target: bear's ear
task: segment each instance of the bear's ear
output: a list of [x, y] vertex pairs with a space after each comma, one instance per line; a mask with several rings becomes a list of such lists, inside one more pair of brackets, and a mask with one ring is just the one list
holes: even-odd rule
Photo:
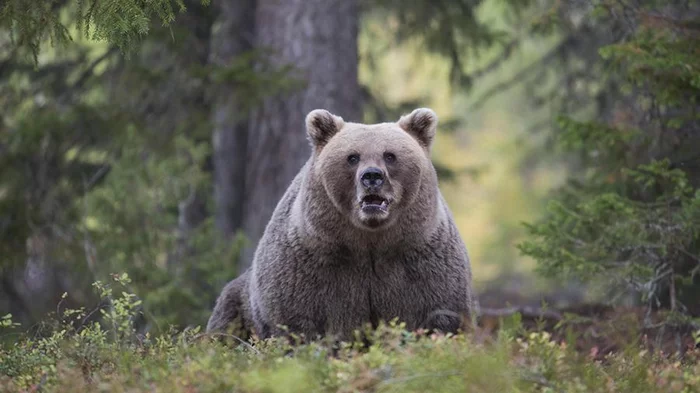
[[313, 146], [317, 148], [323, 147], [344, 125], [344, 120], [340, 117], [332, 114], [326, 110], [321, 109], [317, 109], [310, 112], [306, 117], [306, 126], [309, 139]]
[[436, 132], [438, 121], [436, 113], [432, 110], [428, 108], [418, 108], [409, 114], [403, 116], [399, 119], [398, 124], [401, 128], [416, 138], [421, 145], [426, 149], [430, 149]]

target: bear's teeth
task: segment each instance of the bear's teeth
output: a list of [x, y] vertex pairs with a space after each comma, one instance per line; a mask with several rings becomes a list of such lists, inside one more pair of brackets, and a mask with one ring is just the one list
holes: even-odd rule
[[381, 205], [380, 205], [382, 209], [386, 209], [387, 205], [387, 201], [385, 200], [384, 199], [381, 203]]

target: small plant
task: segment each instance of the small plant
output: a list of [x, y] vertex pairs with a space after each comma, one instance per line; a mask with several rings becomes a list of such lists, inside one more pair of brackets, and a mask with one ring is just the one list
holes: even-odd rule
[[11, 328], [20, 326], [20, 324], [12, 321], [12, 314], [9, 314], [9, 313], [0, 318], [0, 328]]
[[[114, 335], [115, 341], [120, 342], [132, 338], [135, 334], [133, 319], [139, 314], [141, 302], [134, 293], [121, 292], [120, 296], [114, 297], [112, 287], [97, 281], [92, 284], [99, 294], [100, 298], [108, 301], [108, 309], [99, 309], [105, 322], [109, 324]], [[127, 273], [123, 273], [119, 275], [112, 275], [113, 281], [123, 286], [127, 286], [131, 281]]]

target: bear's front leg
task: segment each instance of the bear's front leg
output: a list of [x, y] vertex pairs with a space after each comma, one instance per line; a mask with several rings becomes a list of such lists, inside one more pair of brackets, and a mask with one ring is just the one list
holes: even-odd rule
[[252, 322], [249, 307], [248, 285], [250, 273], [246, 271], [242, 275], [231, 281], [225, 286], [217, 300], [214, 308], [208, 322], [206, 329], [206, 333], [231, 333], [244, 340], [250, 336], [252, 326]]

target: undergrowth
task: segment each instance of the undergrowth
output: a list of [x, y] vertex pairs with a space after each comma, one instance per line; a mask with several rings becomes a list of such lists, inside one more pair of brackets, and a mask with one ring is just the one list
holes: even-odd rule
[[155, 335], [137, 333], [134, 324], [140, 311], [139, 301], [134, 295], [118, 289], [130, 279], [124, 275], [115, 275], [111, 283], [96, 283], [95, 288], [103, 299], [103, 306], [91, 311], [58, 308], [53, 321], [23, 333], [11, 333], [16, 327], [9, 315], [0, 320], [0, 328], [6, 331], [0, 353], [0, 392], [40, 391], [45, 392], [220, 392], [462, 392], [700, 392], [700, 354], [691, 351], [681, 359], [650, 352], [634, 345], [600, 359], [576, 351], [564, 341], [555, 341], [547, 331], [524, 331], [521, 325], [511, 323], [493, 336], [484, 336], [476, 332], [452, 336], [406, 331], [401, 324], [390, 323], [368, 332], [369, 338], [351, 343], [334, 344], [326, 340], [294, 345], [284, 339], [253, 340], [249, 343], [239, 344], [234, 337], [223, 335], [213, 337], [203, 333], [197, 328]]

